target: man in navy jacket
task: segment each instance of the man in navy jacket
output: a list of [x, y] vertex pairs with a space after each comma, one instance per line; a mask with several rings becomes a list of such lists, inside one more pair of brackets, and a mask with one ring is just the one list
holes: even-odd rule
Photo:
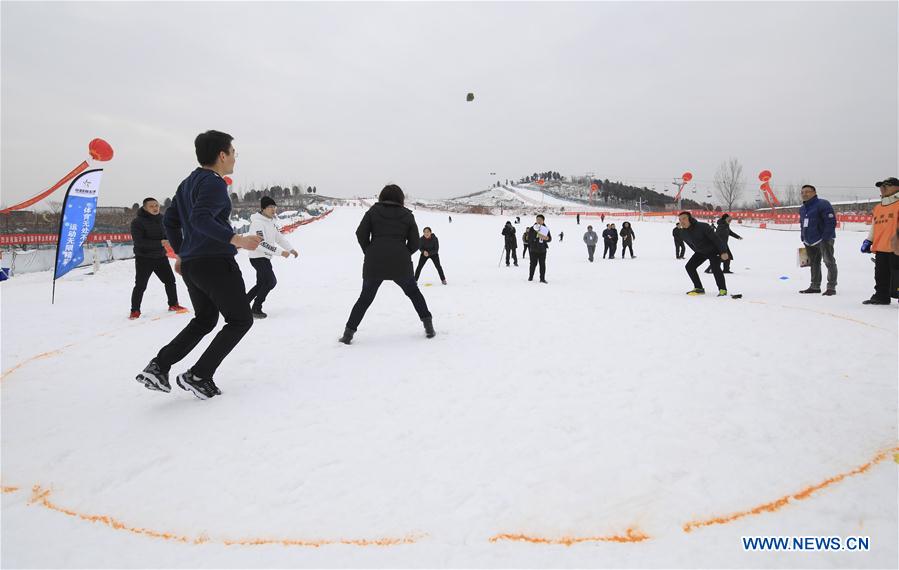
[[239, 247], [254, 251], [262, 239], [255, 235], [243, 236], [236, 235], [229, 222], [231, 205], [224, 176], [233, 172], [236, 156], [230, 135], [216, 131], [208, 131], [197, 136], [195, 143], [197, 159], [201, 166], [193, 171], [179, 186], [171, 205], [166, 211], [163, 222], [168, 240], [177, 257], [174, 270], [183, 277], [193, 305], [195, 316], [183, 330], [151, 360], [147, 367], [135, 378], [149, 389], [170, 392], [168, 374], [170, 367], [187, 356], [202, 339], [215, 328], [220, 312], [227, 322], [192, 368], [176, 377], [177, 385], [203, 400], [222, 394], [213, 381], [213, 376], [221, 363], [251, 327], [253, 320], [242, 275], [234, 258]]
[[805, 294], [821, 293], [820, 287], [822, 279], [821, 264], [822, 258], [827, 269], [827, 287], [822, 295], [831, 296], [836, 294], [835, 288], [837, 284], [837, 266], [834, 255], [834, 247], [836, 223], [836, 219], [833, 208], [828, 201], [818, 198], [815, 187], [811, 185], [804, 185], [801, 189], [803, 204], [800, 209], [800, 218], [801, 240], [805, 244], [811, 266], [811, 285], [806, 289], [798, 292]]

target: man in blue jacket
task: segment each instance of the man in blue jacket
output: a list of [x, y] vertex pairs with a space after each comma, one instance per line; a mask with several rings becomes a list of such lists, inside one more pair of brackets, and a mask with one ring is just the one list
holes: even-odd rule
[[167, 378], [170, 367], [187, 356], [200, 341], [215, 328], [220, 312], [226, 323], [191, 369], [175, 377], [177, 385], [203, 400], [222, 394], [213, 381], [213, 376], [221, 363], [251, 327], [253, 320], [242, 275], [234, 258], [238, 247], [255, 251], [262, 239], [255, 235], [241, 236], [234, 233], [229, 220], [231, 205], [224, 176], [233, 172], [237, 154], [232, 145], [233, 136], [217, 131], [206, 131], [195, 138], [196, 155], [200, 165], [179, 186], [171, 205], [166, 211], [163, 222], [168, 240], [177, 257], [174, 270], [183, 277], [193, 305], [195, 316], [183, 330], [151, 360], [147, 367], [135, 378], [149, 389], [168, 392], [172, 389]]
[[836, 219], [833, 208], [829, 202], [817, 197], [816, 188], [811, 185], [804, 185], [801, 189], [803, 204], [800, 209], [800, 219], [801, 239], [805, 246], [809, 257], [811, 272], [811, 283], [808, 288], [799, 292], [805, 294], [821, 293], [821, 287], [822, 275], [821, 266], [822, 258], [827, 269], [827, 286], [823, 296], [832, 296], [836, 294], [837, 276], [838, 272], [834, 254]]

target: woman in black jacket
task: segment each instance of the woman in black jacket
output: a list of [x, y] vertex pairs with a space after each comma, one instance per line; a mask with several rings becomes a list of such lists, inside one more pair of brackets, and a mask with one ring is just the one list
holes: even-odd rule
[[340, 342], [350, 344], [357, 329], [383, 281], [388, 280], [394, 281], [410, 299], [424, 325], [427, 338], [435, 336], [431, 315], [413, 274], [411, 256], [419, 247], [418, 229], [413, 213], [404, 207], [404, 193], [397, 185], [388, 185], [381, 191], [378, 202], [371, 207], [363, 217], [356, 231], [356, 236], [364, 255], [362, 291], [351, 312]]
[[437, 269], [440, 278], [443, 285], [447, 283], [439, 258], [439, 241], [436, 235], [432, 231], [430, 227], [425, 227], [419, 244], [419, 250], [421, 253], [414, 277], [417, 282], [423, 267], [428, 260], [432, 260]]
[[[718, 237], [724, 244], [727, 249], [728, 259], [723, 262], [723, 273], [729, 274], [733, 272], [730, 269], [730, 264], [733, 259], [733, 255], [729, 247], [729, 238], [733, 237], [742, 241], [743, 238], [734, 232], [730, 230], [731, 215], [725, 214], [720, 217], [715, 228], [715, 232]], [[712, 273], [711, 266], [706, 269], [706, 273]]]
[[633, 242], [635, 238], [635, 234], [631, 226], [630, 222], [625, 221], [619, 234], [622, 240], [622, 245], [621, 258], [624, 259], [625, 252], [629, 249], [631, 258], [635, 258], [633, 251]]

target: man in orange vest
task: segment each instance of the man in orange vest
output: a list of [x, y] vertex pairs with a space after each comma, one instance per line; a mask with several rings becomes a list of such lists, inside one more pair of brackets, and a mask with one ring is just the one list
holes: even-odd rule
[[876, 206], [873, 211], [873, 223], [868, 238], [864, 241], [861, 249], [863, 253], [875, 253], [875, 291], [870, 299], [863, 301], [863, 304], [876, 305], [891, 305], [891, 297], [899, 297], [899, 278], [893, 278], [893, 274], [899, 266], [899, 251], [896, 247], [899, 242], [897, 235], [899, 216], [899, 179], [892, 177], [875, 184], [881, 191], [881, 203]]

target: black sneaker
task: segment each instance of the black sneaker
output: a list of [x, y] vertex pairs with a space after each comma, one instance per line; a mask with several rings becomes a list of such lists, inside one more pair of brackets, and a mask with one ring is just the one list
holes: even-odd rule
[[436, 336], [436, 332], [433, 326], [432, 318], [427, 318], [422, 320], [426, 335], [427, 338], [432, 338]]
[[804, 290], [800, 290], [799, 293], [804, 294], [817, 294], [821, 293], [821, 289], [819, 288], [811, 287], [810, 285], [810, 287]]
[[832, 296], [836, 295], [836, 293], [835, 289], [826, 289], [822, 294], [822, 296]]
[[252, 310], [252, 315], [254, 319], [263, 319], [267, 318], [267, 314], [263, 312], [261, 311], [263, 310]]
[[176, 377], [176, 383], [183, 389], [192, 393], [198, 398], [202, 400], [208, 399], [220, 394], [221, 392], [211, 379], [203, 379], [196, 376], [189, 370]]
[[862, 304], [869, 305], [891, 305], [891, 299], [882, 299], [874, 297], [864, 301]]
[[162, 370], [158, 364], [154, 359], [147, 365], [143, 371], [136, 376], [136, 380], [144, 385], [147, 389], [165, 392], [167, 393], [171, 391], [171, 387], [168, 378], [168, 372]]
[[351, 344], [354, 336], [355, 330], [345, 327], [344, 333], [338, 340], [342, 343], [347, 345]]
[[547, 283], [549, 282], [544, 279], [540, 279], [540, 283], [547, 284], [549, 284]]

